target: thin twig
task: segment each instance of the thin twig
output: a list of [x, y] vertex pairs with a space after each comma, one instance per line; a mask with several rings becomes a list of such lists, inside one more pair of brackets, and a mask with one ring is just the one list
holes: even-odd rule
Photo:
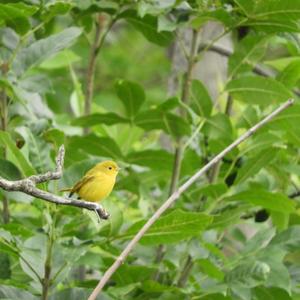
[[[91, 47], [88, 66], [86, 76], [86, 88], [85, 92], [84, 111], [85, 116], [91, 114], [91, 108], [94, 91], [94, 82], [96, 63], [97, 57], [104, 43], [106, 37], [111, 28], [116, 20], [116, 16], [112, 17], [107, 27], [105, 32], [102, 32], [104, 26], [105, 18], [103, 15], [98, 15], [97, 17], [95, 37]], [[88, 127], [85, 130], [86, 134], [88, 131]]]
[[66, 205], [78, 207], [88, 209], [86, 210], [96, 211], [101, 219], [109, 219], [109, 214], [104, 210], [102, 206], [97, 203], [94, 203], [81, 200], [76, 200], [62, 197], [40, 189], [36, 187], [36, 184], [42, 183], [47, 181], [61, 179], [63, 166], [65, 150], [63, 144], [59, 149], [58, 154], [56, 160], [56, 168], [54, 172], [49, 171], [44, 174], [34, 175], [24, 179], [15, 181], [10, 181], [0, 177], [0, 187], [4, 190], [11, 192], [12, 191], [18, 191], [49, 202], [62, 205]]
[[122, 265], [129, 254], [147, 231], [159, 218], [180, 196], [183, 193], [200, 177], [208, 171], [211, 167], [217, 163], [232, 150], [255, 133], [259, 129], [281, 112], [290, 106], [294, 103], [294, 99], [290, 99], [284, 103], [274, 111], [258, 123], [252, 127], [246, 132], [221, 152], [217, 155], [209, 162], [191, 177], [172, 194], [152, 216], [128, 244], [119, 256], [107, 271], [106, 271], [96, 287], [88, 299], [89, 300], [95, 300], [97, 296], [117, 269]]

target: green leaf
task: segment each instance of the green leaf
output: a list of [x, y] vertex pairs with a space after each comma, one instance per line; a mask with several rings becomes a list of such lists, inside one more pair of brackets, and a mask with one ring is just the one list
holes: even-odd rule
[[18, 180], [22, 178], [22, 175], [20, 171], [13, 163], [9, 161], [4, 159], [0, 159], [0, 176], [3, 178], [10, 180]]
[[54, 128], [48, 130], [43, 133], [43, 137], [46, 141], [54, 144], [57, 150], [61, 145], [63, 145], [65, 142], [65, 137], [64, 132], [58, 129]]
[[283, 84], [288, 88], [292, 88], [292, 87], [296, 86], [296, 85], [300, 78], [300, 59], [297, 60], [292, 62], [277, 76], [277, 80], [281, 82]]
[[24, 289], [19, 288], [4, 284], [1, 284], [0, 289], [0, 298], [4, 300], [22, 299], [31, 300], [37, 300], [40, 298], [33, 295]]
[[46, 70], [50, 70], [68, 67], [73, 63], [80, 61], [80, 57], [72, 51], [68, 49], [64, 49], [66, 50], [61, 51], [52, 57], [49, 58], [42, 62], [39, 67]]
[[220, 281], [223, 280], [224, 276], [224, 273], [214, 264], [208, 259], [201, 259], [197, 260], [197, 266], [199, 264], [201, 272], [206, 274], [210, 277]]
[[266, 44], [267, 38], [263, 35], [257, 35], [253, 36], [248, 34], [244, 39], [239, 42], [234, 52], [229, 59], [228, 66], [229, 70], [228, 71], [231, 78], [237, 74], [237, 73], [241, 73], [246, 71], [250, 71], [253, 67], [263, 56], [265, 52], [266, 48]]
[[136, 114], [137, 114], [145, 100], [145, 94], [143, 89], [139, 84], [132, 82], [124, 80], [119, 80], [116, 85], [117, 94], [120, 100], [122, 101], [127, 113], [127, 116], [131, 119], [133, 119]]
[[114, 113], [94, 113], [96, 114], [91, 114], [87, 116], [83, 116], [75, 119], [71, 121], [71, 124], [75, 126], [88, 127], [105, 124], [106, 125], [112, 125], [120, 123], [127, 123], [130, 121]]
[[277, 246], [281, 248], [291, 252], [294, 251], [299, 251], [300, 249], [300, 225], [296, 225], [290, 227], [284, 231], [278, 234], [271, 240], [270, 245]]
[[4, 24], [15, 29], [15, 31], [21, 34], [24, 34], [30, 29], [31, 25], [29, 21], [29, 17], [33, 15], [38, 9], [36, 6], [30, 6], [25, 4], [21, 2], [17, 3], [13, 3], [1, 4], [0, 2], [0, 21], [1, 19], [0, 26]]
[[30, 68], [39, 64], [46, 59], [56, 54], [60, 51], [70, 46], [81, 33], [81, 29], [77, 27], [71, 27], [66, 29], [59, 33], [50, 36], [32, 43], [31, 45], [26, 48], [23, 48], [17, 55], [14, 61], [13, 66], [13, 70], [17, 76], [20, 76], [26, 71]]
[[261, 300], [267, 300], [265, 299], [272, 300], [292, 300], [292, 299], [288, 293], [284, 290], [280, 288], [276, 287], [271, 287], [257, 286], [259, 287], [255, 287], [254, 292], [256, 298], [254, 299]]
[[158, 21], [157, 17], [149, 15], [147, 15], [142, 18], [138, 17], [134, 11], [127, 11], [122, 14], [119, 16], [126, 19], [129, 23], [133, 25], [135, 29], [141, 32], [147, 40], [160, 46], [165, 47], [169, 45], [173, 39], [174, 35], [170, 32], [166, 31], [162, 31], [158, 32]]
[[226, 193], [228, 189], [226, 184], [222, 183], [217, 183], [219, 184], [211, 184], [194, 188], [189, 194], [190, 196], [196, 199], [199, 199], [200, 195], [207, 196], [205, 197], [210, 197], [215, 199], [221, 196]]
[[34, 174], [36, 172], [35, 171], [28, 161], [26, 159], [23, 154], [17, 147], [8, 132], [0, 131], [0, 144], [7, 147], [13, 160], [13, 161], [22, 173], [23, 176], [27, 177]]
[[[174, 210], [174, 211], [165, 216], [164, 216], [157, 220], [151, 228], [146, 232], [140, 242], [145, 245], [152, 245], [178, 242], [182, 240], [187, 239], [193, 236], [198, 236], [212, 221], [213, 217], [202, 213], [187, 212], [180, 210]], [[138, 231], [146, 222], [143, 220], [138, 222], [133, 225], [128, 230], [122, 237], [129, 238], [133, 237]]]
[[169, 134], [176, 137], [180, 136], [189, 135], [190, 133], [190, 128], [188, 123], [181, 118], [176, 115], [172, 113], [166, 112], [166, 114], [163, 110], [157, 109], [145, 111], [139, 113], [134, 120], [134, 124], [139, 127], [143, 128], [143, 129], [148, 131], [153, 130], [160, 129]]
[[283, 261], [286, 255], [286, 251], [277, 246], [269, 245], [263, 251], [256, 255], [256, 260], [263, 261], [269, 265], [271, 271], [266, 282], [266, 286], [272, 286], [284, 289], [290, 294], [291, 290], [290, 274], [288, 270]]
[[254, 156], [247, 160], [238, 171], [238, 175], [235, 181], [235, 185], [243, 182], [257, 174], [261, 169], [265, 167], [271, 162], [275, 159], [278, 152], [278, 149], [274, 148], [270, 148], [267, 152], [265, 149], [261, 151]]
[[172, 167], [173, 162], [173, 158], [174, 159], [172, 154], [166, 151], [162, 150], [143, 150], [145, 151], [133, 152], [128, 154], [125, 160], [129, 163], [147, 167], [154, 169], [165, 171], [166, 170], [170, 171]]
[[191, 108], [200, 116], [209, 117], [211, 113], [213, 103], [211, 98], [207, 90], [201, 81], [197, 80], [193, 80], [191, 86]]
[[274, 79], [270, 78], [266, 78], [257, 76], [248, 76], [237, 79], [232, 80], [227, 84], [226, 89], [232, 97], [236, 100], [251, 104], [266, 105], [283, 102], [287, 100], [293, 96], [291, 92], [282, 84]]
[[266, 281], [268, 277], [270, 272], [270, 268], [269, 265], [261, 261], [250, 261], [241, 264], [229, 272], [225, 275], [225, 281], [226, 281], [228, 285], [239, 284], [248, 288], [250, 287], [254, 287], [259, 285]]
[[118, 159], [122, 158], [122, 154], [120, 149], [113, 139], [106, 137], [99, 137], [95, 135], [91, 134], [83, 137], [76, 136], [69, 138], [68, 151], [72, 151], [72, 149], [81, 150], [89, 154], [96, 156], [102, 156], [111, 158]]
[[271, 193], [261, 189], [249, 189], [251, 190], [244, 191], [225, 198], [224, 201], [236, 201], [241, 202], [239, 201], [251, 203], [253, 205], [258, 206], [275, 211], [289, 213], [295, 212], [295, 203], [285, 195], [278, 193]]
[[278, 212], [272, 211], [271, 213], [271, 217], [273, 225], [280, 231], [281, 231], [288, 228], [289, 222], [289, 217], [290, 215], [283, 212]]
[[131, 284], [131, 283], [142, 282], [150, 278], [153, 273], [154, 273], [155, 269], [155, 268], [149, 266], [135, 265], [129, 265], [123, 264], [118, 270], [118, 272], [114, 273], [113, 278], [115, 280], [117, 284], [121, 286]]
[[233, 134], [233, 129], [231, 123], [231, 122], [228, 116], [222, 113], [217, 113], [209, 118], [206, 122], [203, 128], [203, 132], [211, 139], [213, 140], [220, 139], [232, 140]]

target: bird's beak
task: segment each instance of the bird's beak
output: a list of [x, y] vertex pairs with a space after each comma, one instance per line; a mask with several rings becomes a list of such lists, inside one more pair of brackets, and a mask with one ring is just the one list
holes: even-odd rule
[[119, 167], [118, 167], [117, 171], [119, 172], [119, 171], [123, 169]]

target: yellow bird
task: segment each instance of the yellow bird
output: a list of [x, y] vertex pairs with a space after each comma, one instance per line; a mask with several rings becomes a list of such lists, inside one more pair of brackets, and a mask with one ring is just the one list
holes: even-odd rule
[[78, 195], [78, 199], [82, 199], [87, 201], [96, 202], [100, 201], [108, 196], [111, 192], [115, 184], [116, 177], [120, 169], [114, 161], [109, 160], [99, 163], [91, 169], [71, 188], [64, 189], [60, 191], [70, 191], [69, 198], [75, 193]]

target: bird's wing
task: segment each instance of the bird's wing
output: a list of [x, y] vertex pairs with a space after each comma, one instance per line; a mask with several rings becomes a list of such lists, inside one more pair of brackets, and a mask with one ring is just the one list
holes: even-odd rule
[[81, 188], [84, 185], [88, 182], [96, 178], [95, 177], [95, 176], [86, 175], [80, 180], [72, 187], [71, 191], [72, 195], [73, 193], [77, 193]]

